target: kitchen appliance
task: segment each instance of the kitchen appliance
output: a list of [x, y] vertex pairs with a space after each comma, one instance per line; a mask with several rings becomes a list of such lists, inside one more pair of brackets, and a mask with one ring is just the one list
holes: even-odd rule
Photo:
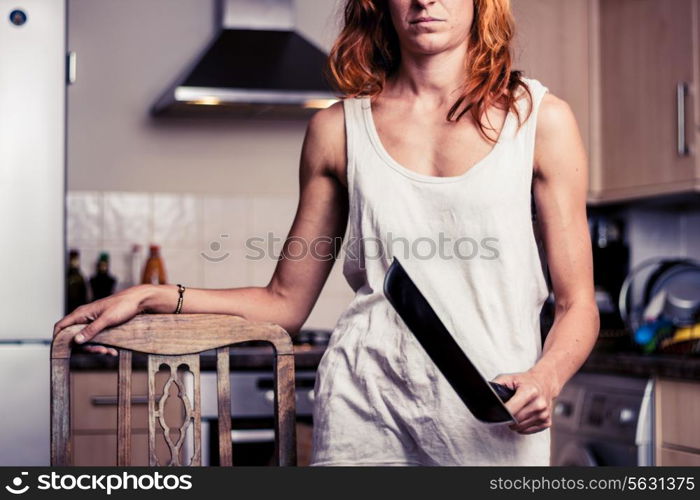
[[64, 234], [65, 177], [66, 13], [65, 0], [0, 0], [0, 214], [0, 233], [3, 239], [0, 248], [0, 274], [3, 278], [0, 294], [2, 317], [0, 324], [0, 422], [0, 466], [40, 466], [49, 464], [49, 351], [53, 326], [64, 314], [65, 241]]
[[[271, 367], [267, 369], [258, 365], [243, 369], [232, 368], [230, 377], [232, 430], [231, 435], [234, 465], [251, 466], [262, 466], [271, 464], [274, 456], [274, 446], [273, 373]], [[218, 419], [216, 371], [202, 371], [200, 377], [202, 432], [202, 465], [218, 465]], [[296, 423], [311, 427], [313, 423], [314, 388], [316, 379], [316, 363], [311, 363], [295, 370]], [[293, 339], [296, 354], [298, 358], [303, 353], [313, 353], [318, 360], [322, 357], [332, 331], [323, 329], [303, 329]], [[253, 355], [258, 348], [270, 353], [269, 344], [262, 342], [250, 342], [244, 347], [237, 348], [242, 355], [246, 349]], [[299, 458], [310, 455], [311, 450], [300, 450]], [[306, 446], [298, 435], [298, 448]], [[190, 449], [185, 447], [186, 460], [189, 460]]]
[[397, 258], [395, 256], [384, 278], [384, 294], [441, 372], [453, 387], [464, 403], [477, 419], [487, 423], [499, 423], [509, 421], [517, 423], [517, 419], [513, 416], [504, 404], [516, 392], [501, 384], [487, 381], [456, 342], [427, 300], [417, 287]]
[[[252, 371], [233, 371], [230, 376], [231, 392], [231, 436], [234, 464], [240, 466], [270, 465], [274, 456], [274, 418], [273, 405], [274, 397], [272, 372], [268, 370], [256, 370]], [[200, 380], [202, 393], [202, 451], [203, 465], [218, 465], [218, 419], [216, 397], [216, 373], [202, 372]], [[312, 423], [315, 378], [316, 370], [298, 370], [295, 374], [296, 404], [296, 422]]]
[[328, 107], [336, 101], [337, 97], [324, 76], [326, 54], [294, 30], [294, 0], [219, 0], [221, 29], [198, 58], [155, 103], [152, 109], [154, 115], [212, 112], [244, 117], [306, 117], [320, 108]]
[[590, 215], [588, 221], [592, 244], [592, 252], [596, 302], [600, 313], [600, 321], [602, 330], [612, 330], [619, 329], [624, 327], [616, 301], [630, 264], [630, 250], [624, 239], [625, 227], [622, 219], [608, 215]]
[[556, 399], [551, 430], [552, 453], [551, 464], [556, 466], [654, 466], [653, 419], [653, 378], [648, 378], [585, 372], [578, 372], [565, 385]]

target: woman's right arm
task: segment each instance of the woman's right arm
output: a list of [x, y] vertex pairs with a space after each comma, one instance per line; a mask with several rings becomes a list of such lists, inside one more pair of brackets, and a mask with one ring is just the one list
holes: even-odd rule
[[[308, 317], [332, 269], [347, 223], [347, 189], [342, 181], [345, 177], [345, 138], [342, 102], [338, 102], [329, 108], [316, 112], [310, 120], [306, 130], [301, 156], [299, 174], [300, 196], [295, 217], [270, 281], [266, 286], [219, 289], [188, 288], [185, 292], [182, 313], [207, 313], [237, 315], [252, 321], [268, 321], [280, 325], [292, 335], [297, 333]], [[76, 324], [88, 324], [74, 340], [81, 343], [89, 340], [105, 328], [120, 324], [141, 313], [173, 313], [178, 302], [177, 285], [138, 285], [80, 307], [54, 325], [54, 335], [64, 328]], [[115, 350], [93, 345], [90, 351], [115, 353]]]

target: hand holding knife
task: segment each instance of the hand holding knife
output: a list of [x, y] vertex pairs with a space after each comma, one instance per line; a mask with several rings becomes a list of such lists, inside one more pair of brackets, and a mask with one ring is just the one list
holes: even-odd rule
[[460, 397], [467, 407], [477, 419], [487, 423], [518, 422], [508, 409], [504, 403], [512, 397], [515, 391], [504, 385], [491, 381], [487, 381], [462, 350], [398, 260], [395, 257], [386, 274], [384, 282], [384, 294], [426, 352]]

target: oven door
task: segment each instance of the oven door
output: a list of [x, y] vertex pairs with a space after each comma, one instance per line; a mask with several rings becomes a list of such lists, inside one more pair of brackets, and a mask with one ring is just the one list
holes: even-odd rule
[[[267, 466], [274, 465], [274, 450], [275, 446], [274, 421], [270, 418], [238, 418], [231, 421], [231, 435], [233, 464], [237, 466]], [[208, 465], [219, 466], [218, 419], [208, 420]], [[203, 441], [206, 436], [202, 435]]]
[[[234, 466], [275, 466], [275, 447], [274, 420], [270, 418], [234, 418], [232, 422], [231, 440], [232, 444], [232, 457]], [[220, 466], [219, 458], [218, 435], [218, 419], [213, 419], [202, 422], [203, 458], [203, 465]], [[311, 418], [302, 416], [296, 419], [298, 465], [303, 466], [308, 464], [310, 458], [312, 425]]]
[[[231, 393], [231, 426], [232, 456], [234, 466], [246, 465], [255, 466], [274, 465], [275, 436], [274, 431], [274, 408], [273, 375], [271, 371], [232, 371], [230, 379]], [[299, 370], [295, 372], [296, 419], [298, 464], [303, 465], [310, 460], [312, 438], [313, 392], [316, 374], [315, 370]], [[202, 465], [219, 466], [217, 389], [215, 372], [202, 372], [201, 377], [202, 429]]]

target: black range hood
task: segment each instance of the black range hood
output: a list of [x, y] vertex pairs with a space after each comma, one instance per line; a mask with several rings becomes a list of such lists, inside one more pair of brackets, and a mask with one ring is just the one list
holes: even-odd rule
[[279, 118], [308, 116], [318, 109], [330, 106], [338, 97], [326, 80], [323, 73], [327, 55], [293, 29], [293, 0], [221, 0], [222, 28], [195, 62], [157, 101], [151, 111], [156, 116], [170, 115], [209, 114], [243, 117]]

